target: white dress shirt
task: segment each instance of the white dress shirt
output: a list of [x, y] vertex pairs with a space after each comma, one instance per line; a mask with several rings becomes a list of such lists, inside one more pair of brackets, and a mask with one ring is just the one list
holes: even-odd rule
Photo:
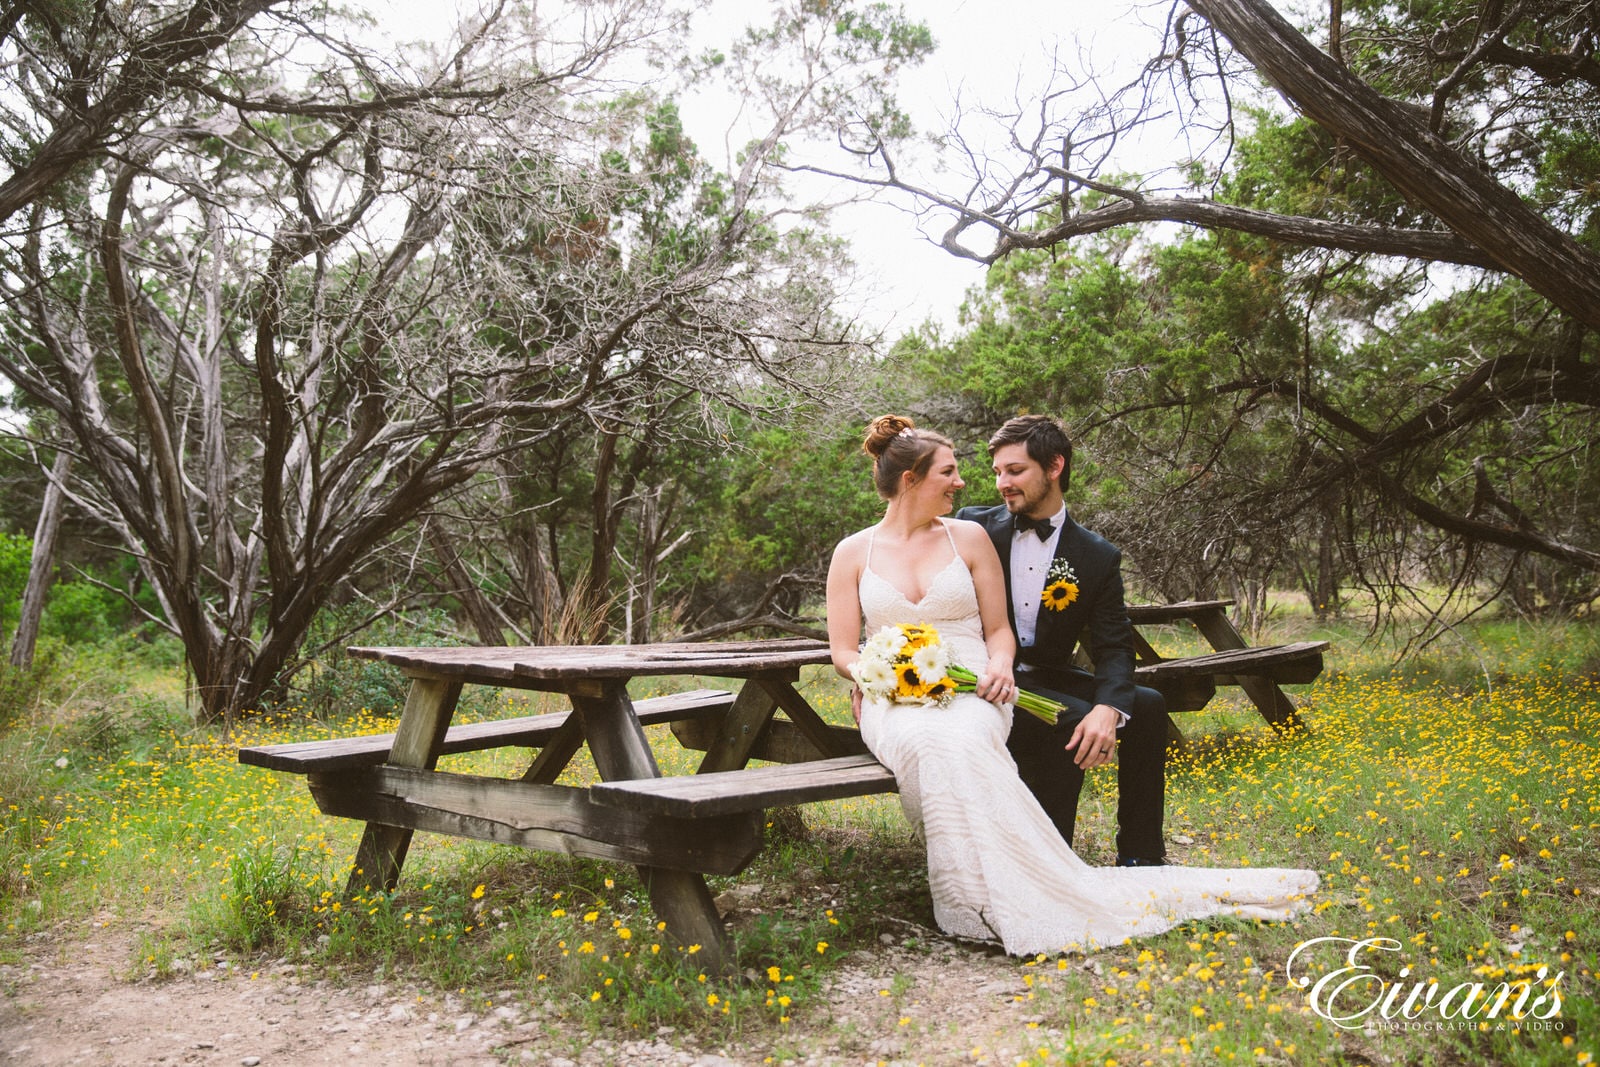
[[1053, 529], [1048, 537], [1041, 541], [1034, 530], [1013, 533], [1010, 551], [1010, 580], [1017, 636], [1020, 647], [1031, 647], [1036, 636], [1038, 615], [1050, 565], [1054, 558], [1062, 529], [1067, 516], [1067, 509], [1064, 504], [1052, 519]]
[[[1051, 520], [1053, 528], [1049, 536], [1041, 542], [1035, 530], [1013, 532], [1010, 553], [1010, 579], [1016, 632], [1020, 649], [1032, 646], [1036, 637], [1038, 617], [1049, 568], [1054, 559], [1060, 536], [1067, 517], [1067, 509], [1064, 505]], [[1130, 714], [1124, 709], [1116, 709], [1118, 716], [1117, 729], [1121, 729], [1129, 720]]]

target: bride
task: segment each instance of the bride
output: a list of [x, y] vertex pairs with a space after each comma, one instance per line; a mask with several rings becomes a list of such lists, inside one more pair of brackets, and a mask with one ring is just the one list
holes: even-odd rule
[[1022, 781], [1005, 746], [1017, 693], [1013, 673], [1015, 642], [1008, 620], [1003, 572], [990, 537], [979, 524], [944, 518], [963, 484], [950, 440], [897, 416], [882, 416], [870, 426], [863, 449], [874, 458], [874, 481], [887, 504], [882, 522], [843, 539], [835, 550], [827, 582], [827, 617], [833, 664], [848, 679], [860, 654], [863, 616], [869, 634], [900, 623], [924, 623], [937, 629], [952, 661], [977, 674], [976, 690], [931, 706], [862, 699], [859, 718], [862, 736], [873, 755], [896, 775], [904, 811], [926, 842], [929, 880], [937, 924], [949, 935], [1002, 942], [1008, 954], [1023, 955], [1117, 944], [1127, 937], [1156, 934], [1186, 920], [1219, 915], [1285, 920], [1300, 910], [1319, 880], [1313, 871], [1269, 868], [1091, 867], [1071, 850]]

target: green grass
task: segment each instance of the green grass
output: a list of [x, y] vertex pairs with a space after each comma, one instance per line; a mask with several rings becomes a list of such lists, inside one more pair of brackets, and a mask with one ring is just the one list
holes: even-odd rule
[[[1248, 705], [1229, 698], [1178, 720], [1192, 740], [1170, 770], [1167, 826], [1176, 857], [1190, 863], [1313, 866], [1325, 880], [1314, 911], [1293, 924], [1203, 923], [1085, 957], [1017, 961], [1039, 1042], [1028, 1062], [1367, 1062], [1570, 1063], [1595, 1045], [1600, 823], [1600, 687], [1595, 629], [1489, 622], [1463, 632], [1473, 654], [1439, 645], [1401, 670], [1392, 670], [1393, 645], [1339, 629], [1325, 679], [1301, 691], [1309, 736], [1278, 739]], [[740, 877], [710, 879], [714, 894], [739, 884], [763, 886], [735, 923], [743, 973], [730, 981], [705, 974], [694, 950], [663, 937], [632, 868], [419, 834], [397, 892], [340, 899], [359, 826], [317, 814], [300, 778], [236, 765], [233, 750], [240, 744], [392, 730], [393, 720], [362, 712], [331, 723], [294, 715], [253, 721], [231, 739], [186, 727], [169, 691], [143, 689], [75, 702], [58, 691], [0, 738], [0, 953], [14, 955], [26, 933], [90, 915], [111, 915], [135, 932], [128, 976], [161, 979], [222, 951], [243, 963], [279, 957], [364, 977], [377, 970], [487, 1000], [510, 990], [580, 1030], [649, 1034], [664, 1024], [781, 1059], [802, 1029], [825, 1028], [817, 991], [842, 954], [876, 949], [879, 933], [932, 924], [920, 851], [891, 796], [808, 806], [803, 833], [778, 816], [763, 854]], [[1306, 938], [1384, 936], [1404, 946], [1383, 963], [1391, 979], [1402, 965], [1442, 983], [1513, 981], [1542, 964], [1558, 983], [1577, 1042], [1496, 1031], [1423, 1035], [1344, 1031], [1317, 1017], [1283, 975], [1289, 954]], [[1091, 773], [1077, 844], [1091, 862], [1109, 862], [1115, 819], [1111, 772]], [[554, 697], [485, 694], [467, 709], [472, 716], [554, 711]], [[450, 758], [450, 767], [510, 775], [522, 771], [527, 754], [504, 750]], [[821, 670], [805, 680], [807, 695], [834, 722], [849, 718], [840, 688]], [[664, 728], [649, 730], [667, 773], [691, 771], [698, 756], [681, 751]], [[1300, 618], [1283, 640], [1321, 635]], [[593, 766], [577, 761], [565, 780], [590, 780]]]

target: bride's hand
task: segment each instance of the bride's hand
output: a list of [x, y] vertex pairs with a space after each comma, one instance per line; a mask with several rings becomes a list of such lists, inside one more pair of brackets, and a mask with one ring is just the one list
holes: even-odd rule
[[1017, 692], [1013, 673], [1009, 666], [1002, 668], [992, 666], [979, 677], [975, 687], [976, 694], [982, 698], [996, 704], [1014, 703]]

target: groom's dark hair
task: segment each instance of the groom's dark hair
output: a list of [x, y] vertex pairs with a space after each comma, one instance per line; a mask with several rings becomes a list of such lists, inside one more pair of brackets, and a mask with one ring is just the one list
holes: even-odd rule
[[1024, 445], [1028, 456], [1045, 469], [1057, 455], [1063, 458], [1063, 466], [1057, 482], [1064, 492], [1069, 484], [1072, 462], [1072, 445], [1064, 429], [1056, 419], [1043, 415], [1025, 415], [1010, 419], [1000, 427], [988, 441], [988, 450], [991, 456], [1003, 446], [1020, 443]]

